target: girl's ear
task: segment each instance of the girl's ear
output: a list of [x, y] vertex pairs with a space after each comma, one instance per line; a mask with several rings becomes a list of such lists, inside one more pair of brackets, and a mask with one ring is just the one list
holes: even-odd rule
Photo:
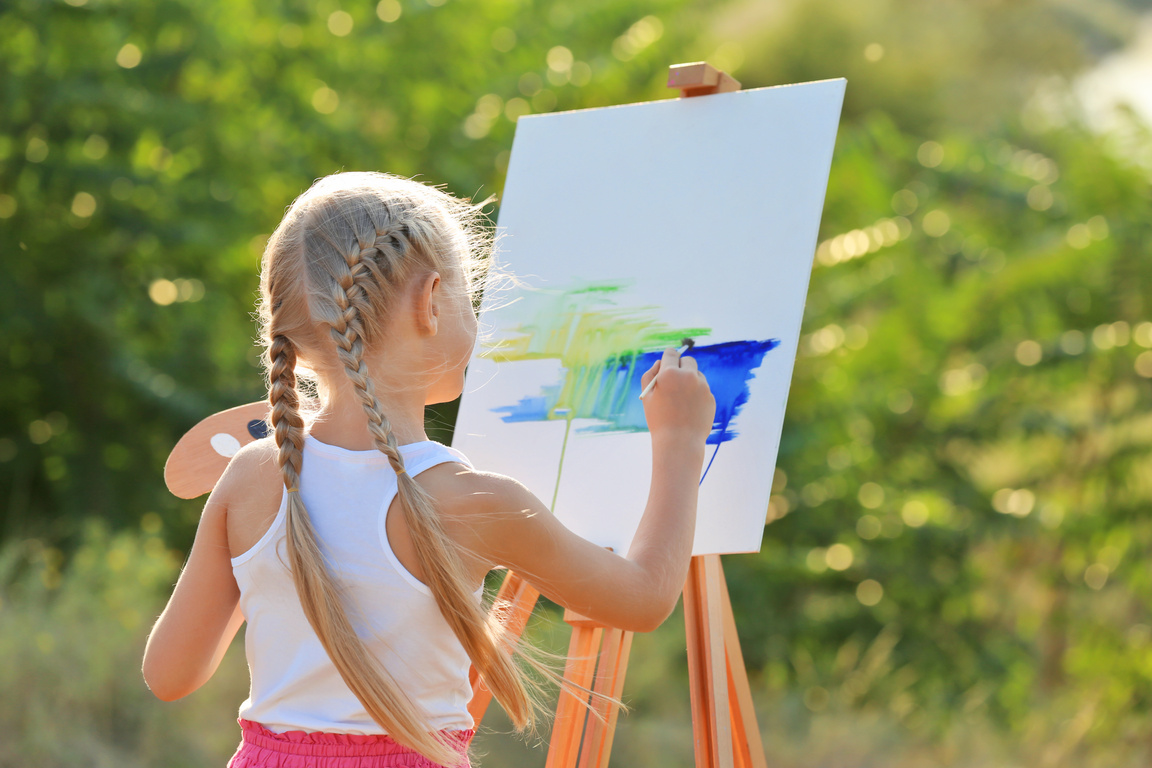
[[415, 297], [416, 322], [419, 329], [431, 335], [435, 335], [438, 330], [438, 322], [440, 293], [438, 291], [441, 281], [439, 273], [434, 271], [418, 279]]

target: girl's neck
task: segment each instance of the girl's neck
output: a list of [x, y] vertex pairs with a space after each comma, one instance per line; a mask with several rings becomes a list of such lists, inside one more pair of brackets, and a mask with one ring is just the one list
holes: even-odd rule
[[[368, 416], [351, 386], [324, 393], [323, 404], [309, 431], [318, 441], [350, 450], [371, 450], [377, 447], [368, 429]], [[422, 392], [407, 391], [376, 395], [383, 412], [389, 423], [398, 444], [402, 445], [428, 440], [424, 428], [424, 396]]]

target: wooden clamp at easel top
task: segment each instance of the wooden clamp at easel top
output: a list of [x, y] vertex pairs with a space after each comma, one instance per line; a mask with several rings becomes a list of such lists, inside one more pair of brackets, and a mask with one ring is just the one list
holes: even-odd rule
[[737, 91], [741, 90], [741, 84], [728, 74], [705, 62], [694, 62], [670, 66], [667, 87], [681, 89], [681, 97], [689, 97]]

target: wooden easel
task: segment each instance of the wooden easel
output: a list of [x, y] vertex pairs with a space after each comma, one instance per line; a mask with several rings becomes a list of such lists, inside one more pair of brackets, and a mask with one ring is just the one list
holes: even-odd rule
[[[718, 555], [693, 556], [683, 594], [696, 768], [767, 768], [766, 762], [721, 561]], [[214, 414], [193, 427], [175, 446], [165, 466], [165, 481], [173, 494], [189, 500], [212, 490], [238, 447], [266, 435], [267, 402], [255, 402]], [[578, 690], [566, 688], [560, 694], [546, 766], [550, 768], [605, 768], [608, 764], [617, 718], [617, 708], [595, 703], [591, 715]], [[573, 628], [564, 677], [576, 685], [618, 699], [622, 692], [633, 633], [599, 624], [569, 610], [563, 618]], [[671, 66], [668, 83], [687, 97], [740, 90], [739, 82], [704, 62]], [[511, 636], [520, 637], [540, 593], [515, 573], [507, 573], [495, 603], [504, 614], [504, 625]], [[468, 710], [478, 725], [493, 698], [473, 668], [470, 677], [474, 694]]]
[[[720, 557], [716, 555], [693, 556], [683, 594], [696, 768], [768, 768]], [[575, 688], [561, 690], [545, 768], [603, 768], [607, 767], [616, 724], [617, 708], [598, 703], [587, 706], [587, 697]], [[567, 609], [563, 620], [573, 627], [564, 678], [577, 686], [618, 699], [622, 693], [633, 633], [602, 625]], [[681, 89], [683, 97], [740, 90], [739, 82], [704, 62], [671, 66], [667, 86]], [[506, 612], [506, 628], [518, 636], [523, 629], [540, 593], [511, 571], [505, 578], [496, 599]], [[478, 725], [493, 697], [472, 671], [473, 698], [468, 709]]]
[[[765, 756], [723, 570], [719, 555], [693, 556], [683, 594], [694, 740], [695, 764], [698, 768], [768, 768]], [[590, 713], [586, 697], [575, 689], [562, 689], [553, 726], [546, 768], [604, 768], [608, 763], [616, 724], [617, 708], [595, 703]], [[567, 609], [563, 619], [573, 627], [564, 677], [572, 683], [618, 699], [622, 693], [633, 633], [596, 623]], [[515, 573], [508, 572], [495, 601], [505, 608], [507, 630], [517, 636], [522, 632], [540, 593]], [[473, 693], [468, 712], [479, 725], [493, 697], [472, 670]]]

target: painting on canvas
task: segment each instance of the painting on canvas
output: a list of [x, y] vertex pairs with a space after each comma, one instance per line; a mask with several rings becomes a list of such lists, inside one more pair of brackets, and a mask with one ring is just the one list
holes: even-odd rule
[[571, 529], [596, 543], [626, 552], [645, 505], [652, 459], [639, 392], [639, 377], [666, 348], [693, 338], [692, 352], [716, 396], [717, 412], [702, 473], [694, 554], [756, 551], [760, 544], [844, 88], [841, 80], [520, 118], [499, 215], [497, 265], [516, 279], [486, 295], [481, 310], [482, 334], [468, 372], [453, 443], [480, 469], [508, 474], [526, 484]]

